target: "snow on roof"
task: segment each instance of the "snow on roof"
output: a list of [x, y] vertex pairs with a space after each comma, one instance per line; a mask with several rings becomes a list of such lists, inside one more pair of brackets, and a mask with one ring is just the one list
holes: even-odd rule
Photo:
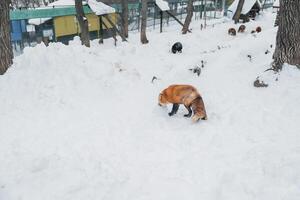
[[112, 7], [105, 4], [101, 2], [99, 2], [95, 0], [89, 0], [88, 3], [89, 6], [96, 15], [102, 15], [111, 13], [115, 13], [115, 9]]
[[[243, 14], [247, 14], [251, 9], [256, 2], [258, 3], [261, 8], [261, 3], [257, 0], [245, 0], [242, 11], [241, 13]], [[229, 7], [228, 10], [232, 12], [232, 13], [236, 13], [234, 12], [236, 11], [239, 0], [235, 0]]]
[[28, 24], [34, 25], [38, 25], [42, 24], [47, 21], [53, 18], [36, 18], [34, 19], [30, 19], [28, 20]]
[[[84, 5], [88, 4], [92, 11], [97, 15], [101, 15], [113, 13], [115, 12], [115, 10], [114, 8], [107, 5], [103, 3], [96, 0], [86, 0], [88, 1], [83, 1], [83, 5]], [[60, 7], [71, 6], [75, 6], [75, 0], [59, 0], [49, 4], [48, 7]]]
[[170, 10], [168, 3], [169, 2], [167, 2], [163, 0], [155, 0], [157, 6], [163, 11]]
[[[48, 4], [48, 7], [53, 7], [53, 6], [57, 7], [66, 6], [75, 6], [75, 0], [59, 0], [57, 1], [56, 1], [52, 3]], [[85, 5], [87, 4], [86, 1], [83, 1], [82, 4]]]
[[275, 0], [273, 4], [273, 7], [279, 7], [280, 5], [279, 1], [280, 2], [279, 0]]

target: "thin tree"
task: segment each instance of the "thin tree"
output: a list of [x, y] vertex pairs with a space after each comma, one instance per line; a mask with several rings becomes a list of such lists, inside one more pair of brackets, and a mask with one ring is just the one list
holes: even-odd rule
[[13, 54], [11, 42], [10, 27], [10, 20], [9, 16], [10, 4], [10, 0], [0, 0], [0, 75], [4, 74], [11, 65], [12, 65], [13, 61]]
[[123, 33], [126, 38], [128, 38], [128, 0], [121, 0], [122, 8], [122, 21], [123, 29]]
[[194, 9], [193, 4], [194, 0], [188, 0], [187, 11], [187, 16], [186, 16], [184, 24], [182, 30], [182, 34], [186, 34], [189, 29], [189, 25], [190, 25], [193, 14]]
[[85, 45], [86, 47], [90, 47], [90, 40], [88, 26], [88, 21], [84, 14], [83, 6], [82, 1], [83, 0], [75, 0], [76, 15], [78, 23], [79, 23], [80, 28], [81, 32], [80, 37], [82, 45]]
[[239, 20], [242, 10], [244, 3], [245, 0], [239, 0], [237, 8], [234, 15], [232, 19], [233, 19], [236, 24], [237, 22], [238, 24]]
[[300, 9], [300, 0], [280, 0], [280, 13], [278, 17], [278, 29], [276, 39], [276, 46], [275, 51], [273, 55], [273, 62], [272, 64], [273, 70], [277, 71], [281, 70], [284, 63], [286, 63], [300, 67]]
[[146, 32], [147, 20], [147, 8], [148, 10], [147, 6], [148, 0], [142, 0], [142, 4], [141, 13], [142, 17], [141, 22], [141, 33], [140, 37], [142, 45], [143, 44], [147, 44], [149, 42], [146, 36]]

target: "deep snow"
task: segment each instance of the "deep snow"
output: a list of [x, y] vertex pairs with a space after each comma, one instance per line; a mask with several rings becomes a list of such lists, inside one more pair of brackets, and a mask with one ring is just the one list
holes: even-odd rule
[[[238, 27], [225, 19], [210, 21], [206, 30], [200, 31], [200, 21], [192, 22], [193, 34], [181, 35], [179, 26], [164, 28], [164, 32], [159, 34], [157, 29], [148, 33], [149, 44], [143, 46], [139, 42], [139, 33], [131, 34], [128, 43], [120, 43], [114, 48], [112, 40], [105, 40], [103, 46], [94, 41], [91, 48], [81, 47], [79, 41], [75, 41], [69, 46], [58, 44], [52, 44], [48, 47], [41, 45], [34, 48], [26, 48], [24, 54], [15, 58], [14, 64], [5, 75], [0, 77], [0, 200], [92, 200], [96, 199], [111, 200], [238, 200], [298, 200], [300, 195], [300, 127], [299, 123], [300, 81], [300, 71], [292, 66], [287, 67], [278, 75], [262, 72], [269, 67], [274, 46], [276, 30], [273, 25], [275, 15], [267, 12], [256, 21], [247, 24], [246, 33], [234, 37], [227, 35], [228, 27]], [[191, 84], [199, 89], [206, 105], [208, 120], [194, 124], [183, 116], [187, 111], [181, 107], [177, 115], [169, 117], [166, 110], [156, 105], [159, 92], [170, 84], [175, 83]], [[259, 74], [271, 85], [267, 88], [255, 88], [252, 83]], [[183, 44], [183, 54], [170, 54], [171, 45], [178, 40]], [[188, 69], [201, 64], [201, 59], [206, 63], [199, 78]], [[263, 32], [255, 35], [249, 34], [257, 25], [261, 25]], [[153, 75], [159, 79], [151, 83]], [[247, 55], [253, 56], [251, 63]], [[265, 54], [266, 49], [272, 53]]]

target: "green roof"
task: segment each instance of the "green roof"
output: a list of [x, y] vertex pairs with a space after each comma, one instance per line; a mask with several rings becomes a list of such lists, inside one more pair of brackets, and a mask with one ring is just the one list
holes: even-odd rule
[[[13, 20], [29, 19], [40, 18], [49, 18], [61, 16], [76, 15], [76, 10], [74, 6], [69, 6], [71, 7], [55, 8], [49, 8], [29, 9], [21, 9], [11, 10], [10, 13], [10, 19]], [[83, 6], [84, 12], [85, 14], [92, 13], [94, 12], [86, 5], [87, 6]]]
[[[128, 9], [131, 10], [132, 9], [136, 9], [140, 8], [140, 3], [129, 3], [128, 5]], [[121, 11], [122, 6], [120, 5], [122, 4], [111, 4], [113, 5], [109, 5], [111, 6], [117, 10], [117, 11]]]

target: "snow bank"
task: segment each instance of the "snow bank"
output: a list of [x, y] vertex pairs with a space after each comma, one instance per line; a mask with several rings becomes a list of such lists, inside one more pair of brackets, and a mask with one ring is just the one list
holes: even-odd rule
[[[159, 34], [157, 30], [147, 33], [149, 44], [141, 46], [138, 33], [131, 33], [128, 44], [119, 42], [115, 48], [113, 39], [105, 40], [103, 45], [99, 45], [97, 41], [93, 41], [90, 48], [81, 47], [78, 37], [68, 46], [52, 42], [48, 48], [40, 44], [34, 48], [26, 48], [24, 54], [14, 59], [14, 64], [4, 76], [0, 76], [0, 199], [7, 200], [29, 199], [34, 200], [70, 200], [94, 199], [117, 200], [200, 200], [253, 200], [297, 200], [300, 195], [300, 161], [299, 132], [300, 72], [294, 68], [284, 68], [277, 81], [268, 76], [271, 80], [269, 87], [264, 89], [253, 88], [253, 82], [271, 63], [276, 33], [273, 23], [276, 14], [265, 13], [246, 25], [246, 32], [233, 37], [227, 34], [228, 27], [239, 27], [223, 19], [216, 21], [208, 21], [207, 29], [200, 31], [201, 20], [191, 23], [192, 34], [182, 35], [180, 26], [167, 27], [166, 32]], [[177, 114], [170, 118], [167, 113], [172, 107], [162, 108], [156, 105], [159, 92], [169, 85], [175, 83], [191, 84], [198, 88], [204, 99], [209, 120], [193, 124], [190, 119], [182, 117], [187, 111], [182, 105]], [[170, 49], [177, 40], [183, 44], [183, 54], [171, 54]], [[188, 70], [195, 66], [200, 66], [203, 59], [206, 63], [199, 77]], [[255, 35], [249, 33], [259, 24], [262, 28], [262, 32]], [[158, 78], [151, 84], [153, 76]], [[252, 55], [251, 62], [247, 56]], [[268, 49], [271, 53], [265, 54]]]

